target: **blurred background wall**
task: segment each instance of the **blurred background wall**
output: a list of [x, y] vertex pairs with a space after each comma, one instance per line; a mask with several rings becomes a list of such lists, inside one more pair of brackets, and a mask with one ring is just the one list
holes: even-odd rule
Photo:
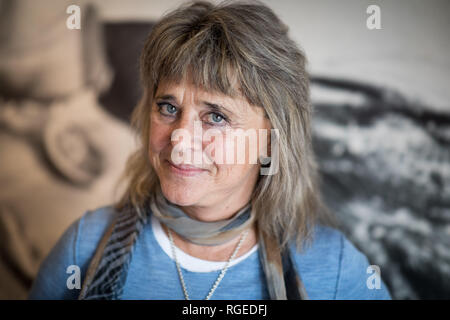
[[[399, 299], [450, 298], [450, 42], [448, 38], [450, 1], [391, 1], [263, 1], [273, 9], [290, 28], [290, 34], [305, 51], [309, 61], [308, 69], [312, 80], [311, 95], [315, 113], [313, 122], [314, 144], [322, 176], [322, 192], [331, 210], [336, 213], [342, 230], [372, 263], [380, 266], [381, 274], [393, 297]], [[0, 28], [0, 93], [2, 97], [0, 113], [5, 114], [1, 127], [0, 158], [0, 298], [24, 298], [40, 262], [67, 225], [86, 211], [115, 200], [112, 186], [127, 156], [135, 148], [127, 124], [131, 111], [140, 95], [137, 60], [144, 41], [154, 22], [163, 14], [180, 5], [184, 1], [106, 1], [96, 0], [88, 2], [71, 1], [52, 3], [52, 10], [30, 11], [19, 23], [60, 35], [52, 37], [55, 48], [51, 54], [42, 49], [49, 63], [29, 61], [30, 47], [22, 46], [27, 36], [35, 38], [30, 30], [23, 30], [7, 19]], [[68, 16], [65, 12], [67, 5], [82, 4], [82, 30], [58, 29]], [[377, 4], [381, 10], [381, 30], [369, 30], [366, 25], [368, 5]], [[24, 84], [23, 79], [35, 79], [35, 83], [54, 83], [67, 78], [80, 80], [53, 93], [44, 86]], [[22, 77], [11, 75], [18, 64], [24, 70]], [[84, 151], [82, 157], [69, 153], [74, 147]], [[56, 19], [43, 18], [49, 11], [55, 13]], [[8, 1], [2, 0], [0, 12], [4, 12]], [[92, 3], [98, 10], [85, 6]], [[66, 62], [55, 66], [58, 59]], [[80, 113], [80, 105], [86, 106]]]

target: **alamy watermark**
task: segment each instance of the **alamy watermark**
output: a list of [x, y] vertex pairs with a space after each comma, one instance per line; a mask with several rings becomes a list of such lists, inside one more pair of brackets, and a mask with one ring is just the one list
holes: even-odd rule
[[382, 29], [381, 24], [381, 10], [379, 6], [377, 5], [369, 5], [366, 10], [366, 13], [369, 14], [369, 15], [366, 21], [366, 25], [369, 30], [380, 29]]
[[371, 275], [367, 278], [366, 283], [367, 288], [371, 290], [376, 289], [381, 289], [381, 274], [380, 267], [377, 265], [370, 265], [369, 267], [368, 265], [366, 272]]
[[66, 25], [68, 29], [72, 30], [77, 29], [77, 30], [81, 29], [81, 10], [79, 6], [77, 5], [69, 5], [66, 10], [66, 14], [70, 14], [66, 21]]
[[69, 290], [77, 289], [81, 289], [81, 271], [79, 266], [75, 265], [69, 265], [66, 270], [66, 273], [71, 275], [67, 278], [66, 283], [66, 285]]
[[[256, 164], [261, 163], [260, 175], [273, 175], [277, 173], [279, 168], [279, 129], [232, 129], [221, 130], [213, 128], [203, 131], [202, 121], [194, 121], [194, 126], [193, 135], [187, 129], [181, 128], [173, 131], [171, 137], [172, 142], [177, 142], [171, 152], [171, 160], [174, 165], [185, 164], [197, 166], [201, 168], [213, 164]], [[268, 148], [269, 139], [270, 141], [270, 156]]]

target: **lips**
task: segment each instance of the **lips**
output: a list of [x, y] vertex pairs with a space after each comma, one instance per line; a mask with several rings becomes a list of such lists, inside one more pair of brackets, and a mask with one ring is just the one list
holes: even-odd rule
[[170, 161], [166, 160], [169, 167], [172, 172], [179, 175], [186, 176], [194, 176], [206, 171], [208, 170], [200, 168], [187, 164], [180, 164], [176, 165]]

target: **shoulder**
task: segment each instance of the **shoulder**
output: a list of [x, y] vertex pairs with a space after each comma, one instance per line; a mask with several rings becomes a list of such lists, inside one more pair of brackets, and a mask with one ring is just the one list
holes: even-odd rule
[[389, 293], [384, 283], [379, 279], [379, 285], [374, 286], [370, 283], [372, 270], [366, 256], [360, 251], [347, 239], [343, 233], [335, 229], [321, 225], [317, 225], [314, 230], [312, 242], [300, 252], [297, 252], [294, 246], [291, 248], [294, 253], [294, 259], [307, 291], [311, 299], [390, 299]]
[[94, 254], [98, 244], [102, 236], [117, 214], [116, 210], [111, 206], [105, 206], [87, 212], [80, 218], [71, 224], [64, 233], [41, 264], [39, 271], [30, 291], [29, 299], [77, 299], [80, 290], [72, 289], [68, 289], [67, 281], [74, 269], [74, 265], [80, 271], [81, 281]]
[[98, 245], [108, 226], [112, 224], [118, 213], [113, 206], [105, 206], [87, 212], [79, 219], [78, 226], [78, 234], [76, 246], [77, 254], [77, 262], [82, 266], [87, 268], [87, 264], [91, 259], [95, 252]]

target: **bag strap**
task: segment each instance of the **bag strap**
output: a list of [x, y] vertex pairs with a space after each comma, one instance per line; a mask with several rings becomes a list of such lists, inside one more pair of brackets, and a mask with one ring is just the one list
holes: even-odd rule
[[273, 237], [262, 231], [262, 229], [258, 227], [258, 231], [260, 239], [259, 243], [261, 247], [260, 254], [260, 261], [265, 275], [268, 292], [271, 300], [307, 300], [308, 298], [307, 294], [299, 273], [293, 260], [290, 248], [288, 246], [281, 250], [277, 240]]
[[110, 225], [102, 237], [94, 255], [88, 268], [85, 279], [82, 286], [80, 294], [78, 298], [80, 300], [85, 299], [87, 291], [89, 286], [92, 282], [99, 264], [103, 256], [104, 251], [113, 232], [117, 221], [119, 217], [117, 216]]

